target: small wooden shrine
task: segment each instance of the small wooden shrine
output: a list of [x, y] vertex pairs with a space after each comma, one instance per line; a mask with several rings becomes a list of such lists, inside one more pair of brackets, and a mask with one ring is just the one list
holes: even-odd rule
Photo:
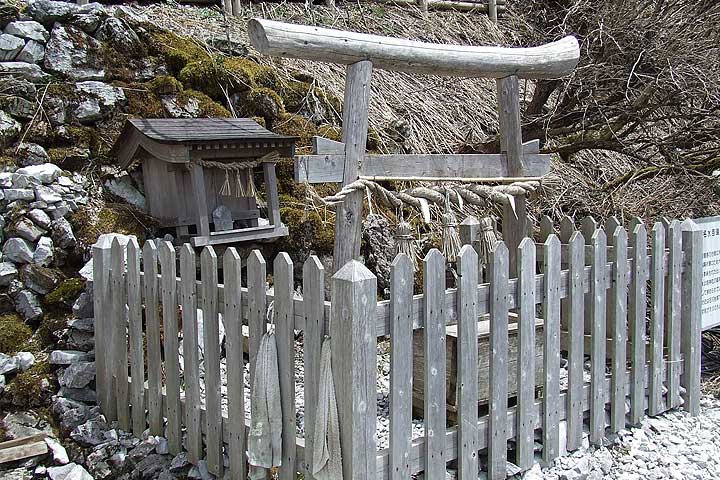
[[[287, 235], [289, 230], [281, 222], [280, 217], [275, 164], [280, 157], [291, 157], [294, 153], [295, 138], [276, 134], [262, 127], [250, 118], [203, 118], [199, 119], [128, 119], [114, 147], [121, 168], [128, 169], [135, 162], [141, 162], [145, 192], [150, 215], [159, 220], [161, 226], [175, 228], [177, 243], [188, 242], [197, 247], [247, 241], [267, 240]], [[256, 181], [260, 179], [262, 170], [262, 188], [257, 187]], [[267, 210], [265, 218], [261, 214], [261, 210]]]

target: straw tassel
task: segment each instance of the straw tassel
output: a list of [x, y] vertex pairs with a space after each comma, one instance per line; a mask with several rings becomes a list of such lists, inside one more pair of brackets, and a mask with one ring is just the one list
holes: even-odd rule
[[417, 246], [412, 233], [412, 227], [410, 223], [405, 220], [401, 209], [400, 216], [400, 220], [397, 226], [395, 237], [397, 254], [404, 254], [408, 255], [412, 262], [413, 268], [416, 272], [418, 266], [417, 263]]
[[247, 195], [244, 185], [242, 181], [241, 169], [236, 169], [235, 171], [236, 187], [236, 197], [240, 198], [242, 197], [246, 197]]
[[488, 217], [485, 217], [480, 220], [480, 227], [481, 229], [479, 241], [479, 251], [480, 261], [484, 266], [488, 265], [492, 250], [497, 241], [497, 236], [495, 232], [492, 218]]
[[232, 194], [231, 186], [230, 181], [229, 170], [225, 168], [225, 179], [223, 184], [220, 189], [219, 194], [223, 196], [231, 196]]

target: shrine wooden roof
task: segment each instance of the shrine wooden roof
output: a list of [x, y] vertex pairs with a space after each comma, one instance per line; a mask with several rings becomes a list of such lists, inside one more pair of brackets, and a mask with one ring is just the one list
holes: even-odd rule
[[162, 161], [173, 163], [189, 162], [193, 156], [207, 156], [207, 154], [193, 155], [193, 152], [208, 151], [218, 151], [222, 154], [214, 153], [213, 157], [251, 156], [254, 150], [260, 155], [267, 153], [268, 149], [277, 149], [284, 155], [291, 155], [296, 137], [277, 134], [265, 129], [252, 119], [246, 118], [184, 118], [182, 119], [128, 119], [113, 148], [118, 158], [119, 165], [123, 168], [129, 167], [140, 153], [145, 153]]

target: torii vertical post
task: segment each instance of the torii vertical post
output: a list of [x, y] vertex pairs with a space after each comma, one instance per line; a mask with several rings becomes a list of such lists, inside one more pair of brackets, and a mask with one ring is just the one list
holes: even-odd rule
[[[519, 89], [519, 81], [516, 74], [497, 80], [497, 95], [499, 114], [499, 121], [501, 144], [501, 152], [506, 153], [509, 176], [518, 177], [522, 175], [523, 169], [523, 152], [520, 116]], [[516, 274], [516, 256], [517, 248], [522, 240], [526, 235], [527, 215], [526, 210], [526, 196], [514, 196], [514, 208], [509, 204], [504, 205], [502, 228], [503, 237], [509, 250], [509, 268], [512, 276]]]
[[[372, 63], [366, 60], [349, 65], [347, 69], [343, 111], [342, 140], [345, 145], [345, 152], [343, 186], [357, 180], [366, 148], [368, 124], [368, 113], [370, 94], [370, 83], [372, 71]], [[333, 272], [337, 271], [350, 260], [359, 258], [360, 252], [362, 213], [362, 191], [356, 191], [347, 196], [346, 200], [336, 208], [336, 222], [333, 264]]]

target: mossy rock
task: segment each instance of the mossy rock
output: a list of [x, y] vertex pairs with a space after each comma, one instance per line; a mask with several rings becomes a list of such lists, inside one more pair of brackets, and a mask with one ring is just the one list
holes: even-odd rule
[[318, 121], [323, 119], [327, 121], [334, 121], [340, 114], [342, 107], [341, 101], [322, 88], [307, 82], [291, 82], [285, 83], [279, 91], [281, 94], [288, 112], [302, 115], [311, 119]]
[[302, 116], [287, 113], [282, 115], [273, 126], [274, 132], [280, 134], [299, 137], [296, 143], [296, 148], [299, 150], [305, 149], [306, 150], [310, 148], [312, 143], [312, 137], [318, 134], [316, 125]]
[[323, 125], [318, 128], [318, 135], [325, 138], [339, 142], [343, 141], [342, 140], [342, 129], [339, 127], [331, 125]]
[[22, 350], [22, 346], [31, 338], [33, 332], [31, 328], [23, 322], [19, 315], [15, 314], [5, 314], [0, 316], [0, 352], [8, 354], [12, 354]]
[[178, 78], [185, 87], [201, 91], [216, 100], [222, 100], [226, 98], [226, 91], [228, 95], [249, 90], [255, 85], [254, 76], [253, 62], [244, 59], [228, 58], [221, 55], [213, 55], [190, 62], [178, 73]]
[[226, 118], [232, 117], [232, 113], [222, 105], [203, 93], [201, 92], [189, 89], [185, 89], [177, 95], [177, 100], [181, 105], [191, 99], [197, 100], [199, 107], [199, 116], [211, 118], [215, 117]]
[[126, 90], [125, 92], [128, 103], [128, 116], [131, 118], [165, 118], [167, 115], [160, 99], [156, 94], [151, 91], [142, 88], [137, 90]]
[[158, 96], [176, 94], [182, 91], [183, 87], [181, 82], [172, 76], [167, 75], [163, 75], [155, 78], [147, 84], [149, 90]]
[[265, 87], [261, 87], [250, 90], [247, 99], [250, 107], [255, 115], [263, 117], [267, 125], [272, 125], [274, 121], [280, 117], [285, 111], [285, 106], [283, 101], [279, 94], [270, 88]]
[[18, 374], [6, 387], [4, 394], [11, 402], [13, 405], [37, 407], [48, 404], [52, 395], [55, 390], [55, 379], [52, 373], [52, 368], [48, 362], [38, 362], [26, 371]]
[[183, 37], [168, 31], [158, 31], [154, 27], [147, 37], [148, 45], [150, 53], [162, 57], [172, 73], [178, 73], [189, 63], [206, 59], [210, 57], [206, 50], [189, 38]]
[[94, 244], [100, 235], [110, 233], [118, 233], [128, 235], [135, 235], [139, 241], [143, 241], [148, 230], [157, 227], [157, 222], [147, 215], [128, 205], [122, 204], [106, 203], [104, 207], [98, 210], [94, 207], [88, 206], [79, 209], [69, 218], [77, 239], [81, 245], [88, 246]]
[[33, 336], [23, 349], [32, 352], [38, 352], [48, 348], [54, 346], [60, 338], [61, 334], [67, 329], [68, 323], [72, 317], [71, 313], [57, 309], [49, 309], [45, 314], [38, 328]]
[[58, 306], [71, 306], [85, 289], [85, 281], [81, 278], [71, 278], [65, 280], [59, 284], [57, 288], [45, 296], [45, 303], [49, 305]]
[[[335, 234], [334, 222], [323, 219], [316, 210], [299, 208], [292, 206], [285, 206], [280, 209], [282, 221], [288, 227], [289, 236], [281, 238], [279, 248], [283, 250], [296, 252], [307, 251], [313, 251], [317, 253], [331, 253], [333, 250]], [[280, 204], [298, 204], [287, 198], [282, 199]]]

